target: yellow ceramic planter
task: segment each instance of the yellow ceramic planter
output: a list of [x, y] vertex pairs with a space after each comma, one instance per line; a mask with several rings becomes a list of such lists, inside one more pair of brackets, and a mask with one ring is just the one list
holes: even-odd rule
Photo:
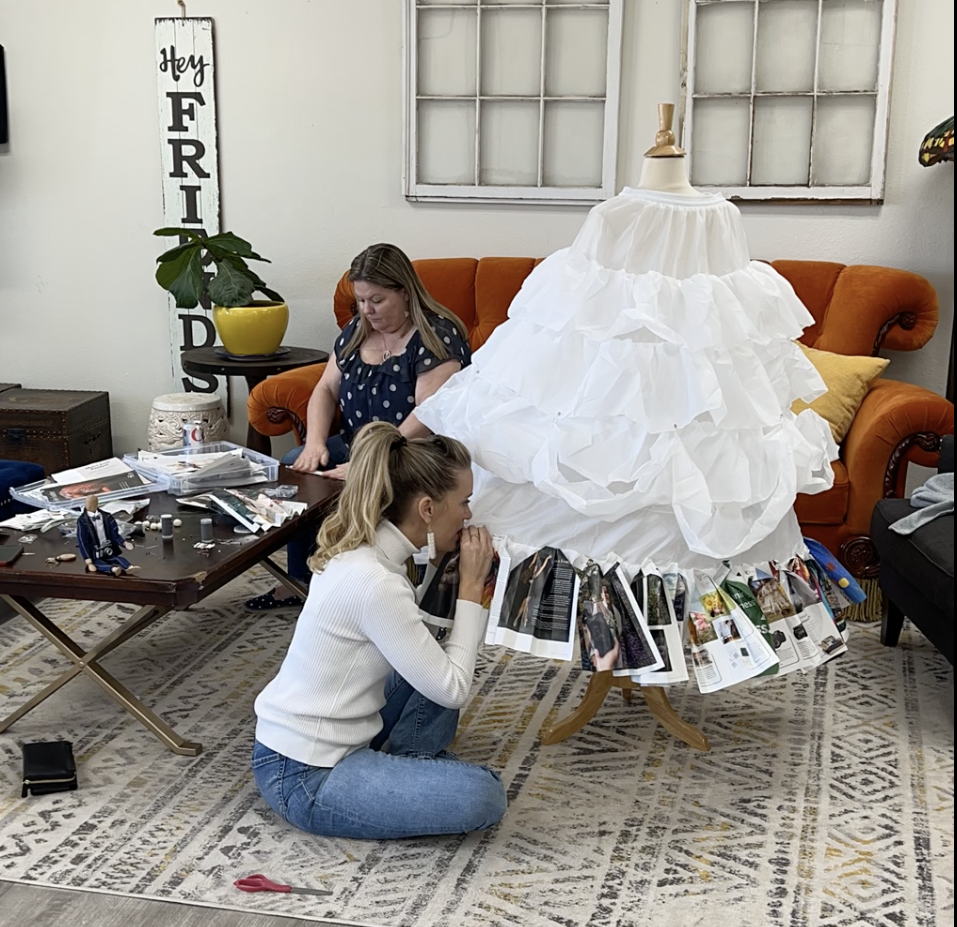
[[275, 353], [279, 349], [287, 327], [289, 315], [287, 303], [255, 299], [250, 305], [238, 307], [213, 306], [213, 322], [225, 349], [228, 353], [238, 355], [267, 355]]

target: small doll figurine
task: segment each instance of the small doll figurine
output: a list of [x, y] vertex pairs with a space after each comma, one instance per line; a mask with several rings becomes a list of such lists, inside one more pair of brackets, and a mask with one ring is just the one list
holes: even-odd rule
[[91, 495], [86, 498], [85, 510], [77, 520], [76, 540], [88, 572], [105, 572], [118, 576], [124, 573], [132, 573], [139, 570], [139, 566], [134, 566], [119, 553], [123, 548], [132, 549], [134, 545], [128, 541], [124, 543], [115, 520], [111, 514], [99, 511], [98, 496]]

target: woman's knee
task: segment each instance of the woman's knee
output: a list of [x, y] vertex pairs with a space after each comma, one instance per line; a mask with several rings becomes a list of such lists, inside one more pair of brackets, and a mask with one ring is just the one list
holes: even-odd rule
[[503, 784], [498, 774], [485, 767], [476, 767], [477, 771], [485, 775], [477, 775], [474, 788], [470, 793], [471, 824], [467, 830], [485, 830], [499, 823], [507, 811], [507, 795]]

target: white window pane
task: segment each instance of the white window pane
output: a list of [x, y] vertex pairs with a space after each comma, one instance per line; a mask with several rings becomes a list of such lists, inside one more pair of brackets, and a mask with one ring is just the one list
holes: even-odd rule
[[481, 94], [486, 95], [541, 95], [541, 42], [542, 18], [540, 10], [517, 9], [513, 10], [490, 9], [482, 13], [481, 70]]
[[783, 92], [812, 91], [814, 86], [814, 68], [818, 7], [816, 0], [767, 0], [758, 5], [756, 88], [759, 92]]
[[536, 186], [538, 177], [538, 149], [539, 103], [511, 101], [482, 101], [480, 122], [481, 144], [479, 183], [486, 185], [503, 185]]
[[476, 95], [476, 45], [477, 15], [474, 10], [418, 10], [417, 54], [418, 58], [417, 91], [418, 96], [449, 95]]
[[813, 185], [862, 185], [870, 182], [876, 98], [872, 96], [847, 96], [819, 97], [814, 121], [811, 181]]
[[608, 16], [605, 10], [563, 10], [549, 9], [546, 14], [546, 37], [545, 90], [546, 96], [589, 96], [604, 97], [606, 89], [606, 57], [608, 30]]
[[695, 100], [693, 104], [693, 121], [694, 153], [691, 164], [691, 180], [693, 184], [710, 185], [745, 185], [747, 178], [748, 148], [750, 121], [750, 108], [748, 100], [732, 99], [713, 99], [709, 100]]
[[695, 93], [733, 93], [750, 92], [753, 48], [754, 2], [732, 2], [698, 6], [696, 13]]
[[478, 0], [417, 0], [418, 6], [443, 5], [441, 6], [458, 5], [477, 7]]
[[466, 101], [435, 101], [424, 100], [418, 102], [417, 140], [417, 182], [431, 184], [474, 184], [475, 124], [475, 103]]
[[553, 101], [546, 101], [544, 116], [544, 140], [543, 181], [546, 186], [573, 186], [600, 187], [602, 178], [602, 150], [604, 119], [604, 107], [603, 103]]
[[829, 91], [852, 90], [874, 91], [877, 85], [882, 13], [882, 3], [877, 0], [825, 0], [822, 13], [819, 73], [819, 90]]
[[811, 97], [769, 97], [755, 99], [751, 184], [790, 185], [808, 185], [809, 179], [811, 128], [813, 103]]

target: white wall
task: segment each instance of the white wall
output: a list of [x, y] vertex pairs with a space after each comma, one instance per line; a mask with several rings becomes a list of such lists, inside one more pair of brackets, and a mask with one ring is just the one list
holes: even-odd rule
[[[0, 41], [6, 52], [11, 142], [0, 154], [0, 381], [17, 381], [34, 388], [107, 389], [111, 397], [115, 450], [122, 453], [144, 444], [152, 397], [182, 388], [172, 380], [166, 295], [152, 280], [156, 256], [165, 246], [150, 233], [163, 222], [153, 42], [153, 17], [179, 15], [174, 0], [0, 0]], [[473, 207], [408, 204], [401, 195], [402, 127], [401, 101], [402, 21], [400, 0], [186, 0], [189, 16], [213, 16], [216, 41], [223, 227], [243, 236], [273, 262], [262, 276], [290, 302], [292, 318], [285, 343], [329, 347], [336, 331], [330, 308], [334, 284], [353, 256], [372, 241], [392, 240], [413, 256], [543, 255], [570, 242], [584, 218], [583, 207]], [[886, 202], [883, 206], [743, 206], [745, 222], [754, 257], [819, 259], [898, 266], [929, 276], [940, 296], [943, 316], [937, 337], [919, 356], [895, 355], [888, 374], [943, 391], [953, 315], [953, 165], [920, 168], [915, 151], [926, 130], [953, 112], [953, 3], [949, 0], [900, 0], [889, 139]], [[681, 8], [679, 0], [626, 0], [619, 186], [638, 181], [641, 155], [655, 137], [657, 101], [677, 101]], [[241, 439], [245, 431], [245, 387], [233, 380], [233, 437]]]

